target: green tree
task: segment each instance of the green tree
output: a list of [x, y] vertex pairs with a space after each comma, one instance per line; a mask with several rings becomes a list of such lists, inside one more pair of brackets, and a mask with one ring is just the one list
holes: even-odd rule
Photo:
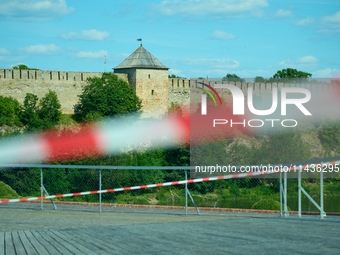
[[27, 65], [21, 64], [11, 67], [14, 69], [25, 70], [38, 70], [40, 69], [34, 68], [29, 68]]
[[323, 145], [326, 149], [328, 154], [330, 154], [331, 149], [332, 150], [337, 154], [335, 155], [340, 155], [340, 121], [338, 120], [329, 120], [322, 125], [318, 132], [319, 137]]
[[4, 97], [0, 95], [0, 126], [4, 125], [13, 126], [18, 125], [16, 126], [21, 126], [21, 123], [19, 119], [20, 107], [20, 106], [19, 102], [11, 97]]
[[257, 83], [267, 83], [268, 81], [268, 79], [266, 79], [260, 76], [256, 76], [254, 79], [254, 82]]
[[226, 76], [222, 78], [222, 81], [233, 82], [245, 82], [245, 79], [241, 78], [235, 74], [227, 74]]
[[[309, 160], [312, 158], [310, 145], [302, 140], [301, 132], [295, 131], [291, 131], [281, 130], [274, 133], [263, 139], [261, 147], [253, 152], [252, 160], [250, 161], [250, 165], [285, 164], [307, 160]], [[266, 183], [273, 189], [277, 191], [279, 190], [279, 180], [276, 178], [267, 178], [263, 181]]]
[[313, 74], [305, 72], [296, 70], [298, 69], [286, 68], [288, 69], [283, 69], [276, 72], [273, 76], [274, 81], [281, 82], [307, 82], [310, 77], [311, 79], [312, 75]]
[[88, 120], [92, 118], [97, 118], [100, 116], [109, 116], [126, 114], [139, 112], [142, 107], [142, 101], [138, 98], [129, 84], [112, 73], [103, 73], [101, 77], [87, 78], [87, 85], [85, 86], [81, 95], [79, 95], [80, 103], [76, 106], [75, 111], [80, 116], [82, 120]]
[[168, 75], [168, 78], [178, 78], [181, 79], [179, 78], [186, 79], [183, 77], [181, 77], [174, 74], [170, 74], [172, 75]]
[[41, 121], [38, 114], [39, 108], [38, 100], [39, 100], [37, 96], [31, 93], [27, 93], [25, 97], [23, 105], [21, 107], [20, 119], [22, 123], [26, 126], [26, 130], [36, 130], [40, 129], [41, 123]]
[[283, 164], [301, 161], [307, 160], [311, 159], [310, 147], [309, 144], [305, 143], [302, 138], [300, 132], [296, 131], [289, 130], [289, 131], [284, 130], [280, 130], [273, 134], [270, 134], [267, 140], [264, 138], [262, 145], [259, 149], [254, 152], [253, 160], [250, 163], [255, 165], [260, 164]]
[[40, 109], [38, 113], [40, 120], [41, 118], [42, 124], [42, 128], [50, 128], [56, 125], [59, 121], [61, 117], [62, 112], [61, 111], [61, 105], [58, 99], [56, 92], [49, 90], [49, 92], [41, 99], [39, 103]]

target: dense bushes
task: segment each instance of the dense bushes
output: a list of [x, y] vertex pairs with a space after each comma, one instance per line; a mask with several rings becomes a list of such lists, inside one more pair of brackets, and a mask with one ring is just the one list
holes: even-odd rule
[[323, 145], [326, 149], [328, 154], [332, 151], [339, 155], [340, 153], [340, 121], [338, 120], [330, 120], [327, 122], [325, 122], [319, 130], [319, 137]]
[[0, 96], [0, 126], [6, 125], [20, 127], [24, 126], [26, 131], [46, 129], [47, 128], [51, 128], [58, 124], [61, 117], [61, 105], [59, 102], [57, 95], [54, 91], [50, 91], [39, 101], [37, 96], [31, 93], [27, 93], [25, 97], [23, 105], [20, 105], [18, 101], [10, 97], [4, 97]]
[[99, 118], [105, 116], [112, 116], [139, 112], [138, 111], [142, 108], [142, 101], [138, 98], [133, 90], [128, 83], [118, 78], [114, 73], [103, 73], [101, 77], [88, 78], [87, 81], [88, 85], [84, 86], [83, 93], [79, 97], [80, 101], [75, 110], [78, 119], [87, 121]]
[[19, 119], [20, 110], [20, 106], [19, 102], [11, 97], [4, 97], [0, 95], [0, 126], [4, 125], [13, 126], [20, 126], [21, 124], [20, 120]]

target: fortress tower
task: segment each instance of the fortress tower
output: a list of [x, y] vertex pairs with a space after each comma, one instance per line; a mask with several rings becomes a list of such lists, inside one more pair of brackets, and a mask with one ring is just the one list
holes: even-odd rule
[[124, 60], [121, 64], [114, 68], [114, 73], [123, 73], [128, 75], [128, 80], [130, 85], [133, 89], [138, 97], [142, 100], [143, 106], [142, 110], [144, 117], [160, 117], [168, 112], [168, 103], [169, 85], [168, 72], [169, 68], [165, 66], [141, 45], [137, 50]]

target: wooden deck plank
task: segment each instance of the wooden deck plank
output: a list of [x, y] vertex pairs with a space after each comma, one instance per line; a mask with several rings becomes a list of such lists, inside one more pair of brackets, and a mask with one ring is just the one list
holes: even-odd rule
[[86, 240], [86, 241], [82, 239], [82, 236], [79, 236], [72, 231], [66, 230], [57, 230], [60, 232], [67, 238], [72, 240], [75, 242], [76, 242], [85, 247], [91, 251], [89, 254], [93, 253], [106, 255], [111, 254], [103, 250], [101, 250], [99, 246], [97, 246], [93, 243], [88, 240]]
[[86, 247], [78, 240], [74, 240], [68, 236], [62, 233], [66, 231], [54, 230], [49, 230], [57, 236], [77, 249], [83, 254], [90, 254], [96, 252], [92, 250], [91, 250]]
[[[136, 228], [132, 228], [126, 229], [126, 236], [138, 236], [138, 238], [134, 240], [134, 246], [132, 247], [136, 247], [136, 245], [144, 250], [146, 246], [155, 250], [159, 250], [161, 252], [168, 249], [172, 247], [173, 241], [167, 236], [163, 237], [161, 233], [157, 233], [152, 232], [147, 234], [143, 231], [137, 227]], [[179, 237], [182, 238], [183, 240], [183, 237]], [[154, 230], [157, 231], [157, 229]]]
[[19, 231], [17, 232], [25, 249], [27, 254], [31, 255], [31, 254], [33, 255], [38, 254], [36, 250], [29, 240], [27, 238], [25, 233], [23, 232], [25, 231]]
[[41, 244], [31, 232], [27, 230], [28, 231], [24, 231], [25, 234], [27, 238], [39, 254], [48, 254], [48, 252], [46, 248]]
[[55, 231], [52, 230], [54, 229], [51, 229], [47, 230], [43, 230], [42, 232], [46, 235], [48, 235], [62, 245], [67, 249], [73, 254], [82, 254], [82, 251], [78, 249], [78, 248], [74, 246], [70, 243], [57, 235]]
[[14, 245], [16, 254], [27, 254], [22, 242], [18, 233], [19, 232], [11, 232], [12, 236], [13, 244]]
[[15, 255], [15, 251], [12, 238], [11, 232], [6, 232], [5, 235], [5, 253], [6, 255], [10, 255], [14, 254]]
[[119, 249], [118, 249], [109, 243], [104, 242], [106, 241], [101, 240], [94, 236], [90, 235], [89, 236], [88, 229], [77, 229], [75, 232], [78, 237], [80, 237], [83, 241], [84, 242], [89, 242], [96, 246], [100, 250], [106, 251], [107, 252], [111, 254], [118, 254], [122, 251]]
[[55, 247], [61, 254], [71, 254], [71, 252], [65, 247], [60, 243], [54, 239], [50, 236], [46, 234], [46, 232], [40, 230], [35, 232], [38, 234], [44, 239], [51, 245]]
[[77, 230], [78, 231], [66, 231], [70, 234], [74, 236], [79, 239], [79, 242], [90, 244], [95, 250], [96, 248], [96, 253], [103, 254], [118, 254], [121, 253], [116, 251], [114, 252], [113, 253], [112, 248], [105, 246], [103, 246], [103, 244], [99, 242], [90, 236], [89, 236], [81, 231], [81, 232]]
[[40, 243], [49, 254], [54, 255], [56, 255], [63, 254], [57, 250], [52, 244], [47, 241], [39, 234], [37, 230], [32, 230], [34, 231], [29, 231], [32, 236]]
[[5, 254], [5, 232], [0, 232], [0, 254]]
[[110, 254], [120, 254], [125, 251], [119, 247], [110, 244], [110, 243], [97, 238], [98, 237], [89, 234], [89, 229], [76, 229], [78, 230], [73, 230], [75, 234], [80, 237], [86, 242], [90, 242], [99, 248], [99, 249], [107, 251]]
[[113, 229], [115, 228], [108, 229], [110, 228], [105, 228], [105, 232], [98, 230], [100, 229], [95, 229], [91, 228], [90, 230], [89, 228], [88, 234], [90, 234], [101, 240], [110, 240], [109, 238], [110, 236], [114, 238], [115, 247], [116, 247], [121, 250], [126, 251], [135, 252], [133, 251], [140, 250], [138, 249], [146, 244], [144, 243], [143, 243], [138, 240], [136, 240], [132, 243], [125, 243], [126, 235], [130, 234], [127, 232], [120, 233], [119, 235], [117, 234], [118, 230]]
[[[128, 251], [133, 252], [141, 249], [139, 248], [145, 246], [145, 243], [138, 239], [135, 239], [134, 242], [126, 242], [126, 237], [127, 239], [130, 235], [131, 236], [130, 232], [125, 230], [123, 232], [120, 227], [116, 228], [115, 227], [111, 228], [106, 227], [105, 230], [97, 228], [91, 228], [88, 233], [93, 235], [95, 236], [99, 239], [109, 241], [113, 241], [115, 246], [120, 249], [124, 251]], [[142, 232], [141, 237], [142, 239], [143, 234]]]

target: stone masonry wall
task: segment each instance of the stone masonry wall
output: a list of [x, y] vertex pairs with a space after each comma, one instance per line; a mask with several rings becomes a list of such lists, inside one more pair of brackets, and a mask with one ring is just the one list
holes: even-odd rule
[[[203, 86], [199, 82], [207, 84], [212, 86], [213, 88], [215, 84], [228, 84], [228, 82], [224, 81], [211, 81], [200, 79], [185, 79], [169, 78], [169, 108], [171, 105], [171, 103], [177, 103], [181, 105], [190, 105], [190, 86]], [[311, 84], [281, 83], [255, 83], [245, 82], [241, 83], [229, 82], [230, 84], [235, 85], [241, 89], [246, 96], [249, 87], [252, 87], [254, 94], [263, 94], [267, 92], [270, 93], [273, 87], [277, 87], [279, 89], [282, 87], [300, 87], [305, 88], [312, 92], [332, 89], [333, 85], [325, 84]], [[226, 93], [230, 94], [229, 90], [221, 90], [220, 94]]]
[[171, 107], [172, 104], [175, 104], [183, 106], [188, 106], [190, 103], [190, 84], [191, 80], [185, 79], [183, 79], [169, 78], [168, 82], [169, 92], [169, 96], [168, 107]]
[[[213, 87], [216, 84], [228, 84], [228, 82], [224, 81], [211, 81], [200, 79], [183, 79], [169, 78], [169, 96], [168, 107], [171, 107], [172, 104], [176, 104], [182, 106], [190, 106], [190, 99], [196, 102], [200, 102], [201, 91], [198, 91], [198, 93], [190, 94], [190, 87], [195, 88], [196, 86], [203, 87], [199, 82], [207, 84]], [[235, 85], [243, 91], [244, 95], [247, 95], [248, 88], [251, 87], [254, 95], [259, 94], [263, 95], [267, 94], [271, 95], [272, 88], [277, 87], [279, 91], [281, 87], [298, 87], [305, 88], [312, 92], [316, 92], [326, 90], [330, 90], [334, 89], [334, 85], [326, 84], [313, 84], [303, 83], [299, 84], [293, 83], [255, 83], [245, 82], [241, 83], [229, 82], [230, 84]], [[225, 89], [216, 89], [222, 100], [231, 101], [232, 99], [230, 91]], [[190, 109], [190, 107], [185, 107], [184, 109]], [[193, 111], [196, 109], [192, 109]]]
[[[74, 113], [74, 106], [78, 101], [78, 95], [82, 93], [83, 86], [86, 85], [86, 80], [88, 77], [101, 76], [101, 73], [95, 72], [73, 72], [57, 71], [23, 70], [0, 69], [0, 95], [5, 96], [10, 96], [17, 99], [21, 104], [24, 100], [26, 93], [35, 93], [40, 99], [47, 93], [49, 89], [56, 92], [62, 106], [63, 113]], [[155, 114], [165, 114], [172, 103], [186, 106], [190, 104], [190, 86], [196, 86], [199, 81], [211, 85], [225, 83], [220, 81], [194, 80], [170, 78], [167, 77], [167, 71], [161, 70], [148, 70], [139, 69], [129, 74], [129, 81], [127, 73], [115, 73], [120, 78], [128, 82], [137, 94], [143, 100], [144, 108], [143, 110], [149, 112], [155, 112]], [[246, 94], [249, 86], [253, 88], [254, 94], [259, 93], [271, 92], [273, 87], [302, 87], [312, 91], [318, 91], [326, 89], [331, 89], [330, 85], [298, 84], [276, 83], [235, 83]], [[224, 90], [220, 93], [229, 93], [228, 90]], [[135, 78], [136, 82], [132, 82]]]
[[[92, 72], [76, 72], [54, 71], [27, 70], [0, 69], [0, 95], [5, 96], [10, 96], [16, 99], [22, 104], [27, 93], [31, 93], [35, 94], [41, 99], [50, 90], [54, 90], [57, 94], [62, 107], [63, 113], [74, 114], [74, 106], [78, 101], [78, 97], [82, 92], [83, 86], [86, 85], [86, 79], [89, 77], [100, 77], [102, 73]], [[125, 81], [127, 81], [127, 74], [116, 74]]]
[[136, 95], [142, 100], [143, 104], [143, 117], [160, 117], [164, 115], [168, 112], [168, 70], [139, 69], [136, 69]]

